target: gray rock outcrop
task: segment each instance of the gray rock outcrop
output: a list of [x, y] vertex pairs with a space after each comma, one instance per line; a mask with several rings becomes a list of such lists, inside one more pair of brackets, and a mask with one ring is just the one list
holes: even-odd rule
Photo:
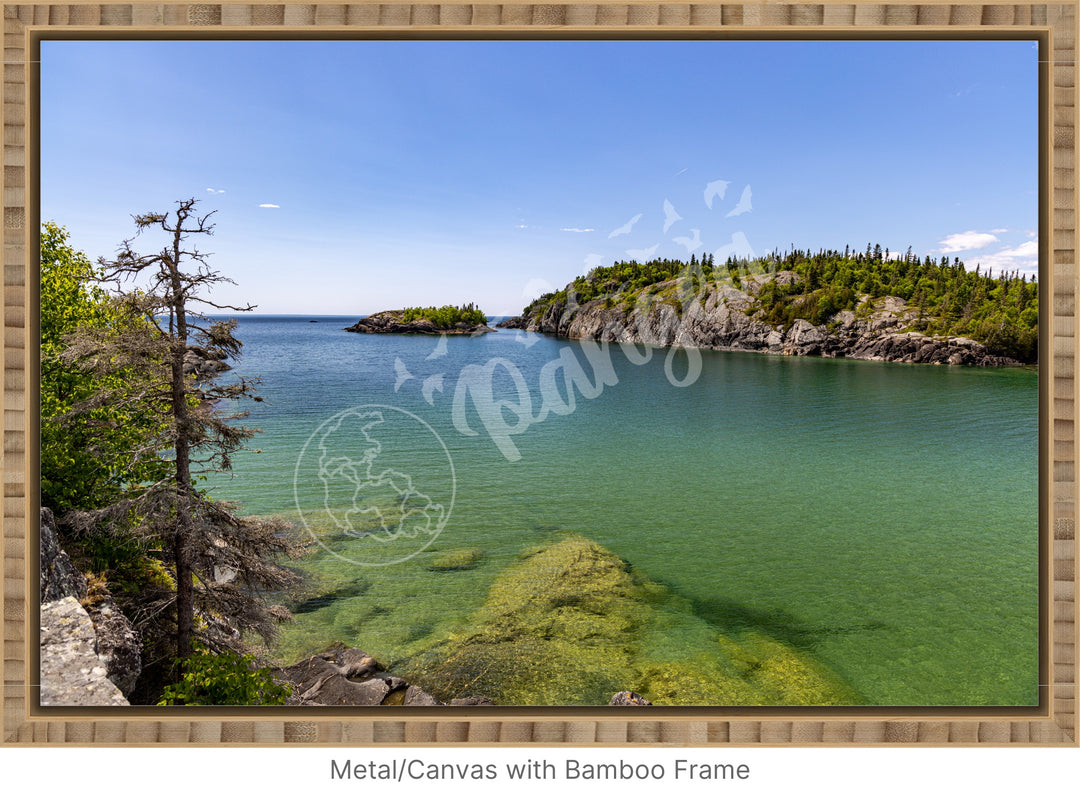
[[232, 370], [231, 366], [227, 362], [212, 354], [201, 354], [191, 349], [185, 354], [183, 368], [184, 373], [196, 376], [198, 378], [208, 379], [213, 378], [220, 374]]
[[94, 628], [96, 636], [95, 650], [105, 666], [108, 678], [126, 696], [132, 693], [142, 669], [142, 660], [140, 638], [129, 620], [116, 604], [111, 595], [106, 592], [98, 599], [87, 604], [86, 609]]
[[79, 598], [85, 597], [87, 590], [86, 578], [76, 568], [59, 543], [57, 528], [53, 514], [49, 508], [40, 507], [40, 541], [39, 558], [40, 580], [40, 603], [56, 601], [68, 596]]
[[[77, 569], [59, 543], [57, 526], [52, 511], [43, 507], [40, 511], [40, 602], [44, 604], [72, 597], [80, 604], [92, 625], [90, 646], [104, 667], [108, 678], [124, 695], [131, 694], [142, 668], [140, 637], [107, 590], [96, 586], [90, 595], [86, 577]], [[42, 662], [44, 672], [45, 656], [43, 651]], [[45, 615], [43, 606], [42, 619], [44, 627]]]
[[[761, 288], [756, 281], [746, 280], [742, 289], [727, 285], [712, 285], [691, 298], [679, 300], [674, 293], [676, 281], [653, 285], [650, 294], [635, 296], [632, 303], [616, 298], [596, 298], [578, 306], [570, 301], [550, 303], [537, 317], [523, 320], [515, 327], [577, 339], [646, 344], [661, 347], [677, 346], [804, 356], [847, 357], [861, 360], [996, 367], [1021, 364], [1012, 359], [992, 354], [984, 345], [968, 338], [931, 336], [915, 330], [919, 315], [900, 298], [884, 297], [858, 314], [849, 310], [837, 312], [824, 324], [815, 326], [806, 319], [796, 319], [789, 328], [775, 327], [763, 321], [756, 294]], [[776, 281], [790, 283], [794, 274], [780, 274]]]
[[95, 650], [97, 637], [90, 617], [76, 598], [70, 596], [41, 605], [41, 631], [40, 654], [41, 658], [40, 701], [42, 705], [101, 706], [129, 705], [122, 692], [107, 676], [107, 667]]

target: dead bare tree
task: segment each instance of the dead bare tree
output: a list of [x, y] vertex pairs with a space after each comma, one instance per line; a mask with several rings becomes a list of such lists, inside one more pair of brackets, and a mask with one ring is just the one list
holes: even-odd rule
[[159, 229], [166, 237], [158, 251], [140, 255], [134, 249], [134, 237], [123, 242], [115, 259], [99, 261], [106, 281], [116, 284], [113, 302], [151, 325], [112, 330], [81, 329], [70, 341], [63, 358], [103, 376], [124, 374], [126, 380], [108, 383], [82, 406], [138, 411], [160, 422], [159, 435], [141, 443], [129, 456], [132, 460], [166, 457], [171, 464], [166, 478], [131, 487], [121, 500], [104, 509], [73, 514], [67, 522], [75, 531], [104, 530], [160, 547], [161, 561], [173, 578], [175, 589], [165, 587], [156, 599], [146, 599], [144, 625], [159, 630], [174, 629], [175, 655], [181, 662], [191, 656], [196, 642], [216, 651], [241, 648], [242, 635], [249, 631], [269, 640], [276, 631], [274, 609], [261, 601], [259, 592], [287, 587], [297, 577], [278, 562], [283, 556], [295, 556], [301, 548], [284, 520], [238, 516], [234, 505], [214, 500], [197, 486], [196, 478], [204, 472], [230, 470], [233, 456], [256, 431], [235, 422], [246, 415], [235, 404], [244, 399], [259, 401], [255, 381], [237, 377], [226, 382], [190, 371], [191, 354], [201, 360], [227, 360], [239, 355], [242, 345], [234, 335], [235, 320], [212, 319], [199, 310], [248, 311], [254, 307], [218, 303], [211, 295], [216, 284], [235, 283], [209, 267], [207, 257], [188, 239], [213, 233], [212, 213], [198, 215], [194, 198], [178, 202], [174, 212], [135, 215], [136, 236]]

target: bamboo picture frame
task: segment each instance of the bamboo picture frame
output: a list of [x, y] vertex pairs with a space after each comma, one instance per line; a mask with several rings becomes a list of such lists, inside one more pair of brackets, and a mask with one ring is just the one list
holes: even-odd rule
[[[1076, 213], [1077, 3], [779, 3], [771, 2], [625, 3], [243, 3], [227, 1], [216, 3], [3, 3], [3, 431], [0, 556], [3, 563], [3, 692], [0, 701], [3, 744], [369, 744], [572, 745], [945, 744], [1025, 744], [1077, 746], [1076, 485]], [[1040, 47], [1039, 205], [1040, 321], [1039, 457], [1040, 701], [1034, 708], [439, 708], [42, 708], [37, 699], [38, 649], [37, 309], [38, 189], [37, 120], [40, 42], [47, 38], [428, 38], [722, 38], [726, 37], [859, 38], [919, 36], [942, 38], [1032, 38]]]

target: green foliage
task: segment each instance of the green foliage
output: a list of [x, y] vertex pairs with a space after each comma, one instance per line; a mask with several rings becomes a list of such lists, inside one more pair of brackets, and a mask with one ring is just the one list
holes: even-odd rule
[[87, 509], [103, 506], [115, 500], [126, 484], [157, 480], [165, 469], [159, 459], [132, 460], [130, 456], [136, 445], [158, 426], [139, 409], [82, 409], [83, 402], [106, 389], [119, 387], [136, 376], [134, 371], [122, 372], [110, 377], [100, 377], [61, 358], [69, 337], [81, 328], [121, 331], [146, 325], [119, 310], [97, 283], [100, 275], [85, 255], [69, 245], [67, 229], [47, 221], [41, 230], [40, 293], [41, 350], [40, 354], [41, 426], [41, 503], [60, 514], [76, 507]]
[[[775, 327], [789, 328], [797, 318], [805, 319], [816, 325], [827, 324], [838, 311], [854, 311], [860, 319], [874, 312], [873, 302], [887, 296], [899, 297], [918, 312], [915, 327], [931, 335], [966, 336], [983, 343], [992, 352], [1030, 365], [1038, 359], [1038, 284], [1015, 272], [994, 278], [976, 269], [970, 272], [960, 260], [917, 258], [910, 252], [894, 255], [870, 243], [864, 252], [822, 250], [815, 253], [795, 249], [753, 260], [730, 257], [715, 272], [727, 275], [734, 287], [742, 287], [746, 275], [773, 277], [758, 291], [757, 308], [760, 319]], [[633, 261], [595, 268], [563, 290], [543, 295], [527, 306], [522, 316], [537, 322], [551, 307], [565, 307], [603, 297], [606, 309], [620, 305], [630, 293], [657, 291], [656, 286], [680, 277], [692, 276], [694, 293], [703, 288], [697, 270], [706, 282], [713, 281], [712, 256], [704, 255], [701, 268], [679, 260], [657, 259], [644, 264]], [[795, 282], [779, 283], [774, 279], [783, 270], [797, 275]], [[690, 299], [681, 297], [684, 307]]]
[[[854, 310], [859, 318], [873, 313], [873, 301], [886, 296], [899, 297], [918, 312], [916, 327], [927, 334], [969, 337], [983, 343], [991, 352], [1029, 364], [1037, 361], [1038, 339], [1038, 284], [1015, 272], [994, 278], [977, 268], [971, 272], [957, 259], [918, 259], [910, 253], [891, 257], [868, 245], [865, 253], [822, 251], [813, 254], [802, 251], [771, 255], [781, 270], [791, 270], [803, 278], [803, 283], [775, 289], [767, 285], [762, 291], [763, 299], [768, 289], [767, 323], [790, 326], [795, 318], [804, 318], [819, 326], [841, 310]], [[860, 303], [860, 293], [870, 296]]]
[[275, 681], [269, 668], [259, 668], [251, 655], [228, 652], [217, 654], [200, 651], [181, 664], [181, 675], [179, 681], [166, 687], [158, 704], [163, 705], [280, 705], [286, 702], [291, 692], [288, 686]]
[[406, 323], [422, 319], [427, 319], [438, 329], [450, 329], [461, 323], [471, 326], [485, 325], [487, 319], [486, 315], [471, 302], [460, 307], [451, 305], [439, 307], [410, 307], [403, 310], [402, 321]]

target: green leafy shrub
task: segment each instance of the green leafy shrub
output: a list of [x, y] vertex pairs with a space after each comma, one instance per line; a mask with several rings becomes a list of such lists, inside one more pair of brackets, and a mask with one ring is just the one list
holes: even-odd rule
[[253, 656], [229, 652], [218, 654], [202, 652], [194, 655], [183, 663], [181, 679], [177, 682], [166, 687], [158, 704], [163, 705], [277, 705], [284, 704], [291, 692], [288, 686], [275, 681], [268, 668], [257, 668]]
[[163, 474], [162, 460], [148, 457], [133, 461], [127, 456], [161, 426], [136, 408], [110, 411], [110, 416], [97, 409], [78, 410], [81, 404], [96, 393], [120, 387], [139, 374], [133, 369], [102, 378], [62, 358], [70, 336], [82, 327], [124, 331], [146, 327], [150, 324], [119, 309], [100, 285], [101, 271], [92, 265], [87, 256], [70, 245], [66, 228], [46, 221], [40, 232], [40, 333], [41, 501], [59, 516], [74, 508], [93, 509], [113, 502], [125, 486], [133, 482], [155, 481]]

